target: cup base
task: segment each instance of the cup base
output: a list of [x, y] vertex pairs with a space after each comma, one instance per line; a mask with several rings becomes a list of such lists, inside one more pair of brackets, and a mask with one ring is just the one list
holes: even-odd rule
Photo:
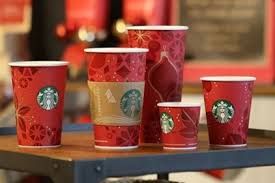
[[95, 147], [94, 145], [95, 149], [100, 150], [119, 150], [117, 151], [122, 150], [133, 150], [138, 148], [138, 146], [127, 146], [123, 147], [113, 146], [101, 146], [95, 145]]
[[19, 148], [32, 148], [36, 149], [49, 148], [57, 148], [62, 146], [60, 145], [46, 146], [32, 146], [18, 145]]
[[246, 144], [242, 144], [230, 145], [226, 145], [214, 144], [210, 144], [210, 147], [213, 148], [236, 148], [245, 147], [248, 145]]
[[165, 147], [164, 145], [163, 149], [166, 150], [194, 150], [198, 148], [196, 146], [192, 147]]

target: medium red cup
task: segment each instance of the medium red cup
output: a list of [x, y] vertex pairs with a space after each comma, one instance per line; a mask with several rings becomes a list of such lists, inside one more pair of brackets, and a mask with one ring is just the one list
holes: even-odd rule
[[128, 33], [128, 43], [130, 47], [141, 47], [148, 48], [149, 52], [147, 54], [145, 83], [144, 102], [141, 127], [140, 142], [143, 143], [161, 143], [161, 130], [157, 103], [169, 101], [181, 101], [183, 78], [183, 65], [185, 50], [185, 38], [188, 27], [184, 26], [134, 26], [132, 27], [127, 27]]
[[16, 112], [16, 125], [18, 144], [21, 147], [41, 148], [48, 147], [58, 147], [61, 143], [61, 138], [64, 102], [64, 94], [67, 72], [67, 62], [59, 61], [25, 61], [23, 62], [14, 62], [8, 63], [11, 67], [13, 91], [14, 93], [14, 101]]
[[209, 142], [211, 147], [242, 147], [247, 145], [247, 134], [249, 123], [250, 112], [252, 96], [253, 85], [256, 78], [247, 76], [215, 76], [211, 77], [201, 77], [202, 82], [204, 97], [206, 113], [208, 130], [209, 136]]
[[146, 53], [149, 49], [135, 48], [89, 48], [85, 50], [88, 62], [88, 84], [90, 92], [90, 103], [91, 115], [94, 125], [95, 148], [100, 149], [118, 150], [129, 149], [133, 149], [138, 147], [139, 131], [140, 127], [144, 90], [144, 81], [146, 61]]
[[198, 142], [198, 128], [200, 113], [200, 108], [201, 104], [197, 103], [170, 102], [163, 102], [158, 104], [160, 117], [160, 121], [162, 132], [162, 140], [164, 149], [178, 150], [187, 149], [185, 150], [192, 149], [196, 149]]

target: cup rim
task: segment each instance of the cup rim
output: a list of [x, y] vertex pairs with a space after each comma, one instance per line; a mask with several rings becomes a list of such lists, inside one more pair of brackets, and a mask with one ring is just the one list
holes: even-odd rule
[[248, 81], [255, 81], [256, 79], [256, 77], [252, 76], [203, 76], [205, 77], [201, 77], [200, 80], [203, 81], [229, 81], [233, 82]]
[[89, 53], [145, 53], [149, 51], [149, 49], [145, 48], [137, 48], [121, 47], [105, 47], [103, 48], [88, 48], [84, 49], [84, 52]]
[[9, 66], [24, 67], [50, 67], [63, 66], [67, 66], [69, 63], [66, 61], [16, 61], [8, 63]]
[[160, 102], [156, 105], [159, 107], [201, 107], [202, 104], [197, 102]]
[[170, 31], [179, 30], [188, 30], [189, 28], [188, 26], [174, 25], [150, 25], [148, 26], [127, 26], [126, 29], [129, 30], [172, 30]]

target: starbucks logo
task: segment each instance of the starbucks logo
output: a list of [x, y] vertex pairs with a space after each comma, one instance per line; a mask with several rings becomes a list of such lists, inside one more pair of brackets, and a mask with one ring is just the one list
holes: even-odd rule
[[229, 101], [225, 100], [217, 100], [213, 105], [212, 109], [212, 113], [216, 120], [221, 123], [227, 123], [233, 118], [234, 114], [234, 108], [232, 104]]
[[161, 124], [162, 132], [166, 134], [170, 132], [171, 132], [174, 127], [174, 125], [173, 118], [167, 113], [163, 112], [162, 114], [161, 112], [161, 116], [160, 120]]
[[56, 107], [58, 103], [58, 100], [59, 98], [57, 89], [51, 86], [48, 86], [41, 89], [40, 90], [37, 96], [37, 101], [40, 107], [46, 110], [50, 110]]
[[140, 116], [139, 115], [141, 110], [141, 102], [142, 98], [141, 93], [140, 91], [136, 89], [133, 89], [128, 91], [122, 96], [120, 104], [121, 109], [125, 115], [132, 118], [136, 118]]

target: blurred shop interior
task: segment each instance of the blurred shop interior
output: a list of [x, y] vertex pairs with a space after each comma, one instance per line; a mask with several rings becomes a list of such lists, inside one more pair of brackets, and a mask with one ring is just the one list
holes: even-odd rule
[[[222, 73], [226, 75], [253, 75], [257, 77], [250, 124], [250, 128], [275, 130], [274, 120], [272, 115], [275, 102], [275, 55], [275, 23], [270, 20], [274, 14], [268, 4], [272, 0], [203, 0], [99, 0], [0, 0], [0, 127], [14, 126], [15, 122], [11, 80], [9, 68], [7, 64], [12, 61], [31, 60], [65, 60], [70, 62], [65, 100], [64, 123], [90, 123], [89, 100], [86, 83], [87, 78], [86, 63], [83, 49], [89, 47], [122, 47], [127, 45], [127, 40], [125, 34], [127, 25], [188, 25], [190, 29], [187, 35], [187, 47], [184, 64], [184, 79], [183, 100], [203, 102], [202, 93], [199, 77], [206, 74], [215, 75]], [[230, 182], [234, 183], [247, 182], [253, 183], [270, 182], [275, 179], [274, 167], [228, 170], [220, 170], [201, 173], [195, 172], [171, 174], [171, 179], [176, 181], [189, 182]], [[43, 178], [12, 172], [0, 171], [0, 183], [11, 182], [47, 182]], [[205, 116], [201, 115], [201, 123], [205, 123]]]

